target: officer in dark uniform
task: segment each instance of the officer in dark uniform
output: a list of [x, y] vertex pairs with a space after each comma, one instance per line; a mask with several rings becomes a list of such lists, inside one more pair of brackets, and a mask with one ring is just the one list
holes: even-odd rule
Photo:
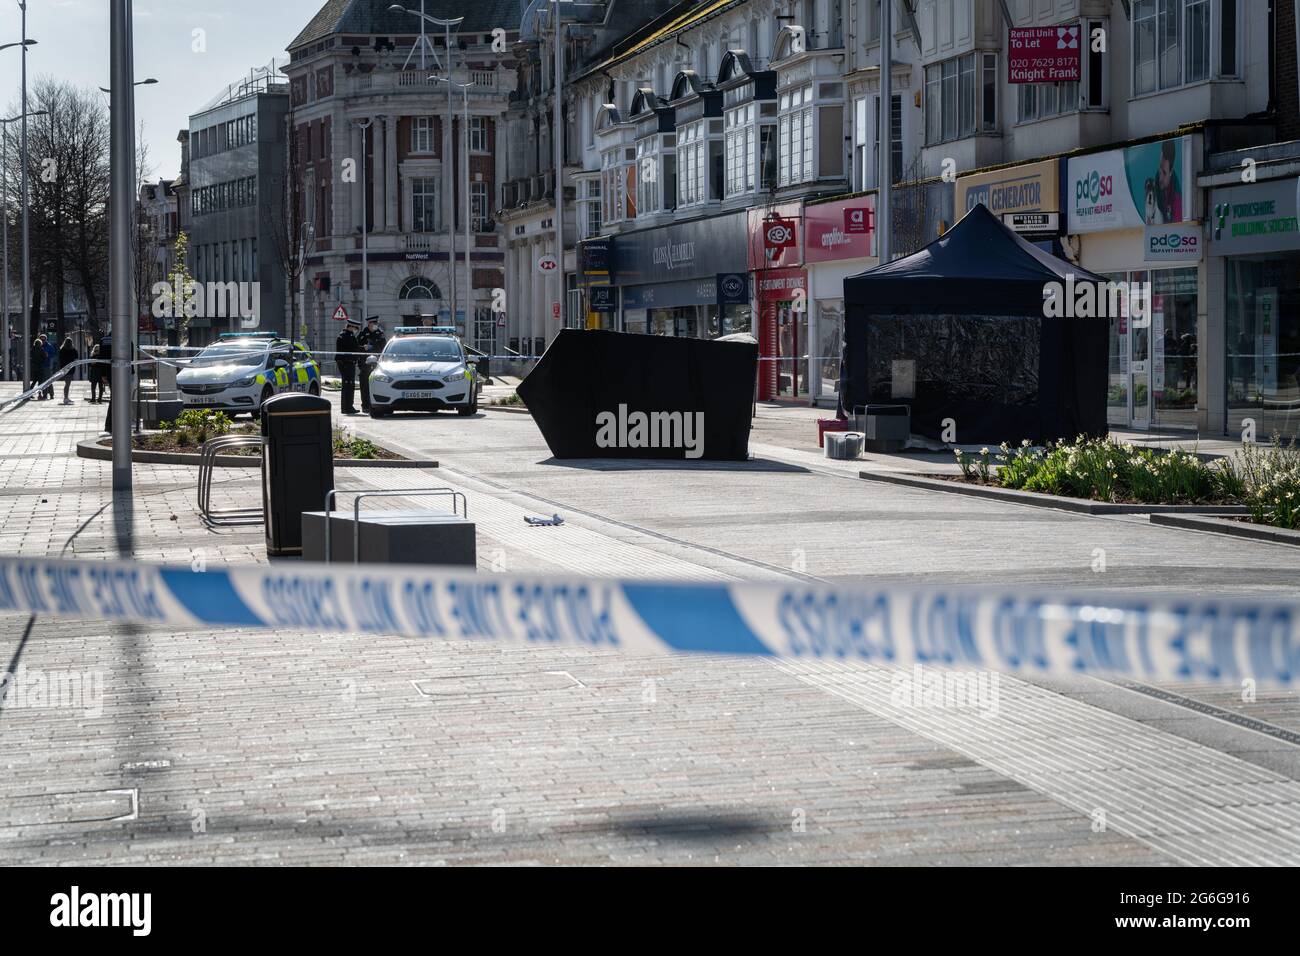
[[335, 351], [341, 354], [336, 355], [336, 363], [339, 368], [342, 384], [341, 409], [344, 414], [357, 414], [354, 398], [356, 367], [356, 359], [347, 357], [349, 353], [361, 353], [362, 349], [356, 334], [361, 323], [350, 317], [345, 323], [345, 327], [336, 340]]
[[[369, 356], [378, 356], [382, 351], [386, 342], [384, 334], [378, 324], [378, 316], [369, 316], [367, 320], [367, 327], [357, 336], [357, 340], [364, 352]], [[369, 379], [373, 366], [366, 360], [360, 366], [361, 392], [362, 413], [368, 413], [370, 408], [370, 398]]]

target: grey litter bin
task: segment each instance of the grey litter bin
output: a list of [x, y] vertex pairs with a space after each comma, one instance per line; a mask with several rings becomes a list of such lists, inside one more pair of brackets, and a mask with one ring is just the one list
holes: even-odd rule
[[855, 409], [855, 426], [863, 435], [862, 450], [886, 453], [902, 451], [910, 435], [910, 407], [906, 405], [865, 405]]
[[261, 407], [261, 432], [266, 441], [263, 457], [263, 491], [267, 554], [273, 556], [302, 554], [302, 513], [317, 508], [334, 485], [331, 404], [326, 398], [300, 393], [286, 393], [269, 398]]

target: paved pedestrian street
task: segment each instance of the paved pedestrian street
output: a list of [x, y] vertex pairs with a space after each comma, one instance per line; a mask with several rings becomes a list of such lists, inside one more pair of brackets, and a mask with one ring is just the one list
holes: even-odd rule
[[[0, 711], [0, 863], [238, 863], [429, 864], [676, 863], [1174, 865], [1264, 865], [1300, 863], [1300, 699], [1262, 687], [1248, 703], [1234, 685], [1145, 685], [1093, 678], [1035, 679], [991, 674], [980, 707], [928, 706], [898, 691], [899, 669], [876, 665], [714, 656], [641, 657], [567, 647], [508, 647], [387, 637], [232, 629], [178, 630], [0, 616], [0, 649], [10, 675], [24, 668], [26, 695]], [[409, 456], [439, 460], [438, 469], [337, 468], [337, 485], [355, 489], [450, 487], [465, 493], [478, 532], [479, 572], [533, 572], [725, 582], [737, 580], [997, 584], [1295, 595], [1300, 552], [1284, 546], [1151, 525], [1137, 516], [1094, 517], [861, 480], [856, 472], [889, 463], [827, 461], [817, 453], [811, 410], [761, 405], [746, 464], [554, 461], [527, 413], [486, 408], [475, 416], [340, 417], [346, 428]], [[208, 530], [197, 513], [193, 467], [136, 463], [134, 497], [114, 503], [108, 463], [76, 456], [76, 442], [99, 434], [104, 413], [77, 384], [72, 407], [33, 402], [0, 417], [0, 547], [8, 554], [140, 559], [196, 566], [267, 562], [261, 526]], [[261, 495], [257, 468], [220, 468], [212, 489], [215, 507], [247, 506]], [[30, 689], [56, 673], [79, 678], [77, 706], [50, 707]], [[529, 527], [523, 516], [563, 516], [560, 527]], [[1105, 551], [1105, 572], [1094, 571], [1095, 549]], [[399, 497], [374, 507], [419, 506]]]

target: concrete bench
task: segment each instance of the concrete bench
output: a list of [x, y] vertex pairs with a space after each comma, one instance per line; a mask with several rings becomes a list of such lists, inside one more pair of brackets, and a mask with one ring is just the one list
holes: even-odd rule
[[[474, 524], [461, 515], [432, 513], [428, 510], [408, 511], [370, 511], [361, 515], [355, 526], [352, 514], [336, 511], [329, 513], [330, 561], [350, 563], [354, 560], [354, 526], [360, 527], [359, 560], [363, 563], [430, 564], [476, 566], [476, 529]], [[322, 562], [326, 560], [325, 545], [326, 511], [302, 513], [303, 560]]]

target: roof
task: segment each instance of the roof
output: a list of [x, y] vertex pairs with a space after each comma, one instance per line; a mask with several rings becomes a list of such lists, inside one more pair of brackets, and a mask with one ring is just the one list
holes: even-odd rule
[[[287, 48], [293, 49], [334, 34], [409, 36], [419, 32], [419, 18], [409, 13], [387, 9], [395, 0], [328, 0]], [[465, 17], [458, 31], [488, 33], [498, 27], [511, 31], [519, 28], [523, 5], [517, 0], [475, 0], [471, 4], [461, 0], [425, 0], [424, 11], [427, 16], [446, 19]], [[407, 0], [403, 5], [418, 10], [418, 0]], [[425, 32], [437, 34], [439, 29], [428, 23]]]
[[667, 39], [732, 5], [745, 2], [745, 0], [706, 0], [691, 6], [692, 0], [687, 0], [682, 5], [690, 8], [669, 19], [660, 26], [634, 39], [617, 53], [583, 71], [583, 76], [603, 70], [628, 59], [656, 44]]

